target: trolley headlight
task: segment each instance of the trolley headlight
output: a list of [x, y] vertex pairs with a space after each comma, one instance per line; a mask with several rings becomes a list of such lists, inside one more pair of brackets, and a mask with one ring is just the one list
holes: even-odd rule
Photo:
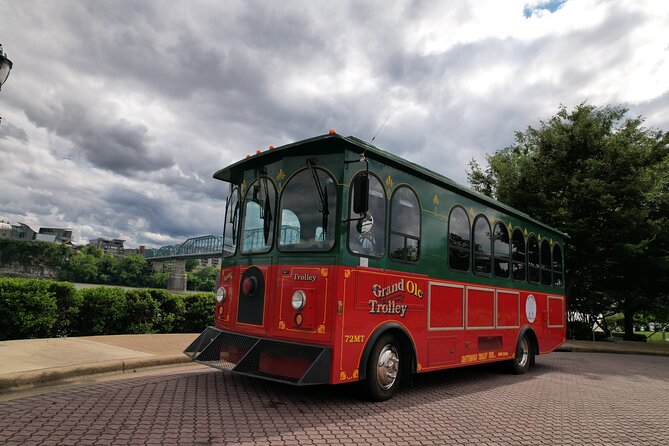
[[216, 293], [216, 300], [219, 304], [224, 302], [227, 294], [225, 288], [223, 287], [219, 287]]
[[297, 311], [301, 310], [305, 305], [306, 303], [306, 294], [301, 290], [297, 290], [293, 293], [292, 298], [292, 307]]

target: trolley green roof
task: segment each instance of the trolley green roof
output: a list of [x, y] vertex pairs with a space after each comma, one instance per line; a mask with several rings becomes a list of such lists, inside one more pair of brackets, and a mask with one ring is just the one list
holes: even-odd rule
[[[354, 136], [345, 137], [335, 133], [331, 133], [302, 140], [257, 153], [230, 165], [214, 173], [213, 178], [228, 182], [234, 182], [238, 172], [273, 162], [289, 154], [299, 154], [300, 149], [307, 149], [315, 143], [328, 140], [340, 140], [349, 144], [356, 153], [370, 155], [379, 161], [391, 166], [399, 168], [410, 174], [427, 179], [446, 188], [502, 211], [533, 223], [560, 235], [565, 238], [569, 238], [568, 234], [539, 221], [521, 211], [462, 185], [445, 176], [386, 151]], [[305, 151], [305, 155], [310, 152]]]

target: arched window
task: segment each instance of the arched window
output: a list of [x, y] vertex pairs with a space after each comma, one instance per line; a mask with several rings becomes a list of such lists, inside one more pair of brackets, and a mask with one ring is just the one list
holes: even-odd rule
[[531, 234], [528, 239], [527, 247], [528, 253], [527, 255], [528, 259], [528, 281], [532, 283], [539, 283], [541, 278], [540, 261], [540, 257], [539, 246], [535, 235]]
[[242, 253], [251, 253], [266, 252], [270, 250], [272, 246], [275, 220], [276, 218], [276, 190], [271, 180], [266, 177], [261, 177], [253, 181], [246, 192], [244, 203], [244, 214], [242, 234]]
[[325, 170], [314, 167], [310, 169], [304, 169], [293, 176], [284, 187], [281, 197], [281, 222], [279, 234], [280, 239], [278, 244], [281, 251], [328, 251], [334, 246], [336, 225], [335, 221], [337, 206], [337, 193], [334, 180]]
[[490, 224], [484, 215], [478, 215], [474, 222], [474, 273], [480, 275], [489, 276], [491, 272], [492, 245]]
[[223, 252], [223, 258], [232, 255], [236, 252], [237, 243], [240, 205], [239, 200], [240, 194], [238, 186], [232, 184], [226, 203], [226, 207], [223, 232], [224, 245]]
[[494, 273], [495, 277], [505, 278], [509, 278], [509, 261], [510, 243], [508, 230], [502, 222], [497, 222], [493, 233]]
[[449, 267], [454, 270], [464, 271], [468, 271], [470, 267], [470, 243], [471, 239], [469, 218], [465, 210], [460, 205], [453, 208], [449, 217], [448, 236]]
[[414, 262], [418, 260], [420, 249], [420, 207], [418, 199], [414, 192], [410, 188], [403, 186], [396, 189], [391, 200], [389, 255], [392, 259]]
[[556, 242], [553, 247], [553, 257], [552, 261], [553, 269], [553, 285], [556, 287], [564, 287], [563, 270], [563, 263], [561, 249], [559, 245]]
[[513, 230], [512, 243], [512, 275], [514, 280], [522, 281], [526, 281], [526, 247], [524, 235], [518, 227]]
[[548, 239], [544, 238], [541, 243], [540, 257], [541, 263], [541, 283], [544, 285], [552, 285], [551, 268], [551, 252], [550, 245]]
[[[369, 187], [367, 221], [353, 220], [349, 222], [349, 238], [348, 240], [349, 248], [352, 253], [373, 257], [382, 257], [384, 253], [385, 235], [386, 205], [386, 197], [384, 188], [382, 182], [374, 175], [370, 173], [368, 176], [369, 182]], [[355, 192], [353, 189], [355, 181], [352, 180], [349, 218], [354, 219], [362, 217], [354, 213], [353, 206], [353, 197]], [[363, 225], [369, 224], [370, 221], [372, 225], [372, 229], [363, 234]]]

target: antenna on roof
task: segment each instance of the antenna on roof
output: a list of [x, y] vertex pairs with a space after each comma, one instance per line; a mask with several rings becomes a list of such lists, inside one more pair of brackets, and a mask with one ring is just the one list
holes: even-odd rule
[[392, 113], [392, 111], [391, 111], [386, 118], [379, 128], [376, 133], [371, 140], [370, 143], [373, 142], [380, 132], [385, 125]]

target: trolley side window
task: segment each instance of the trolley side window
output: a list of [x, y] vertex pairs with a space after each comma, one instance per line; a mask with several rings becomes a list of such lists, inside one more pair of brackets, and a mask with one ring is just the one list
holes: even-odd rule
[[526, 246], [524, 236], [522, 232], [519, 228], [513, 229], [512, 242], [512, 271], [513, 279], [519, 281], [526, 281]]
[[528, 281], [531, 283], [539, 283], [541, 278], [540, 265], [540, 259], [539, 246], [535, 235], [530, 235], [528, 239], [527, 247], [528, 253]]
[[457, 206], [453, 208], [449, 217], [448, 236], [448, 255], [450, 268], [454, 270], [465, 271], [469, 271], [470, 261], [470, 227], [469, 218], [466, 212], [462, 207]]
[[547, 239], [543, 239], [541, 243], [540, 257], [541, 263], [541, 283], [544, 285], [552, 285], [551, 268], [551, 250], [549, 242]]
[[502, 278], [509, 278], [509, 261], [510, 243], [508, 230], [502, 222], [497, 222], [495, 225], [493, 246], [494, 260], [494, 276]]
[[553, 257], [552, 261], [553, 267], [553, 285], [556, 287], [564, 287], [563, 270], [563, 265], [561, 249], [559, 245], [556, 242], [553, 247]]
[[[350, 200], [350, 207], [349, 236], [348, 240], [349, 248], [352, 253], [359, 254], [365, 256], [381, 258], [384, 254], [386, 213], [386, 197], [384, 188], [382, 182], [374, 175], [370, 173], [368, 177], [369, 181], [368, 208], [367, 214], [363, 217], [354, 213], [353, 204], [353, 199]], [[351, 198], [356, 193], [353, 189], [354, 180], [351, 187]]]
[[484, 215], [478, 215], [475, 220], [474, 225], [474, 273], [478, 275], [489, 276], [491, 272], [492, 245], [490, 224]]
[[417, 196], [411, 189], [405, 186], [401, 186], [396, 189], [392, 197], [391, 202], [390, 232], [389, 255], [393, 259], [411, 262], [417, 262], [420, 252], [420, 207]]

